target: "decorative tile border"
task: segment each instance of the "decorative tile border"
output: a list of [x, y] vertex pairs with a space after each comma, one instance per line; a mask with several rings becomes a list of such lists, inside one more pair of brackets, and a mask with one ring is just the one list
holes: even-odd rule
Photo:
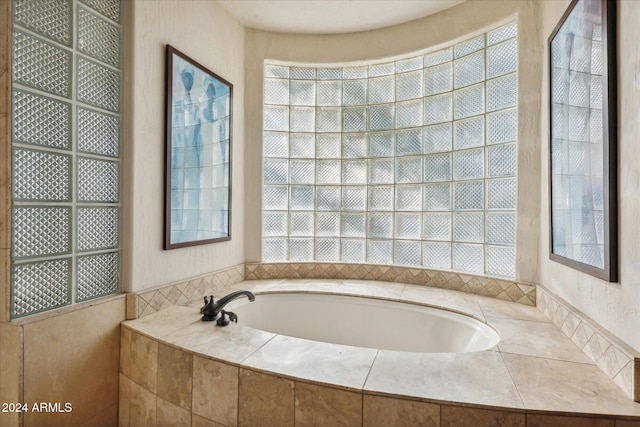
[[387, 281], [428, 286], [453, 290], [490, 297], [532, 306], [536, 306], [536, 286], [512, 281], [471, 275], [451, 272], [383, 265], [361, 264], [304, 263], [247, 263], [245, 267], [245, 280], [272, 279], [293, 279], [297, 278], [320, 279], [342, 279]]
[[127, 319], [134, 319], [146, 316], [165, 308], [177, 305], [184, 305], [193, 301], [200, 300], [206, 295], [218, 295], [222, 289], [244, 280], [245, 266], [242, 264], [198, 277], [149, 290], [145, 290], [127, 295]]
[[603, 371], [631, 398], [636, 402], [640, 402], [640, 354], [612, 334], [606, 331], [594, 321], [562, 299], [542, 286], [538, 285], [537, 307], [567, 336]]

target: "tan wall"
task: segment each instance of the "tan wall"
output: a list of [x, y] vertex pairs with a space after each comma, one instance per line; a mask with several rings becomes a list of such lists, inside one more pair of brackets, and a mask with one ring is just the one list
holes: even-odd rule
[[400, 56], [449, 45], [454, 41], [462, 39], [518, 17], [519, 29], [519, 104], [518, 193], [528, 195], [518, 199], [517, 214], [517, 280], [535, 282], [538, 278], [539, 212], [540, 174], [540, 85], [543, 39], [537, 22], [539, 3], [534, 1], [472, 0], [440, 13], [404, 24], [379, 30], [349, 34], [314, 36], [271, 33], [247, 29], [246, 58], [246, 126], [247, 154], [245, 161], [247, 187], [245, 193], [246, 220], [245, 227], [247, 262], [261, 262], [262, 208], [261, 184], [262, 180], [262, 67], [264, 59], [313, 64], [364, 61]]
[[[617, 2], [618, 8], [618, 169], [619, 274], [619, 283], [608, 283], [549, 260], [548, 255], [549, 240], [548, 231], [548, 156], [547, 143], [549, 134], [546, 119], [548, 112], [546, 101], [542, 105], [542, 122], [540, 136], [541, 145], [545, 147], [541, 152], [542, 178], [540, 236], [540, 257], [541, 271], [540, 282], [634, 348], [640, 351], [640, 262], [640, 223], [637, 216], [640, 211], [640, 146], [638, 142], [640, 130], [640, 53], [638, 41], [640, 37], [640, 4], [634, 0], [622, 0]], [[542, 24], [545, 40], [550, 35], [569, 4], [568, 0], [542, 3]], [[544, 101], [548, 98], [547, 51], [542, 57], [544, 68], [542, 91]]]
[[[245, 154], [244, 121], [244, 28], [214, 1], [147, 1], [138, 0], [125, 3], [127, 10], [125, 61], [127, 65], [125, 88], [124, 170], [124, 211], [123, 290], [137, 291], [201, 275], [242, 263], [244, 259], [244, 199], [241, 194], [244, 187], [243, 158]], [[170, 44], [234, 85], [233, 104], [233, 140], [231, 241], [168, 251], [162, 250], [162, 235], [164, 227], [164, 88], [165, 44]]]

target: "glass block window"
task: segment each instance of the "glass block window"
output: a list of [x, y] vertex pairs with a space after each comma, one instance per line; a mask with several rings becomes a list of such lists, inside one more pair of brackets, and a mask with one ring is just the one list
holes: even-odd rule
[[263, 179], [263, 258], [264, 262], [310, 261], [387, 264], [456, 271], [507, 278], [515, 278], [516, 183], [517, 167], [517, 24], [513, 22], [444, 49], [399, 60], [345, 67], [292, 67], [264, 64]]
[[11, 314], [15, 318], [118, 292], [120, 288], [120, 144], [122, 61], [121, 47], [120, 0], [13, 0], [12, 138], [13, 150], [13, 217]]

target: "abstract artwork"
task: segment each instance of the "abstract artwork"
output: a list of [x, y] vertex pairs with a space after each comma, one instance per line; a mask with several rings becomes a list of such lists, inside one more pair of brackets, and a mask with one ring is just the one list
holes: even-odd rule
[[597, 0], [573, 0], [549, 40], [550, 91], [550, 259], [608, 281], [617, 281], [617, 178], [616, 131], [617, 127], [616, 108], [616, 52], [615, 1]]
[[164, 250], [230, 240], [231, 184], [232, 99], [233, 85], [172, 47], [166, 45], [166, 124], [165, 215]]

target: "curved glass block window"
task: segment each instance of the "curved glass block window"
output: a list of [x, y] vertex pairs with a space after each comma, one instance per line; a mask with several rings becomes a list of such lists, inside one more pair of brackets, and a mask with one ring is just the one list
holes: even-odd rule
[[457, 271], [506, 278], [515, 278], [517, 138], [517, 24], [511, 23], [441, 50], [398, 60], [353, 67], [292, 67], [264, 64], [263, 181], [263, 261], [268, 262], [333, 262], [387, 264]]
[[120, 122], [120, 91], [122, 79], [120, 0], [13, 0], [12, 140], [13, 172], [12, 182], [13, 210], [11, 316], [16, 318], [118, 292], [120, 288]]

